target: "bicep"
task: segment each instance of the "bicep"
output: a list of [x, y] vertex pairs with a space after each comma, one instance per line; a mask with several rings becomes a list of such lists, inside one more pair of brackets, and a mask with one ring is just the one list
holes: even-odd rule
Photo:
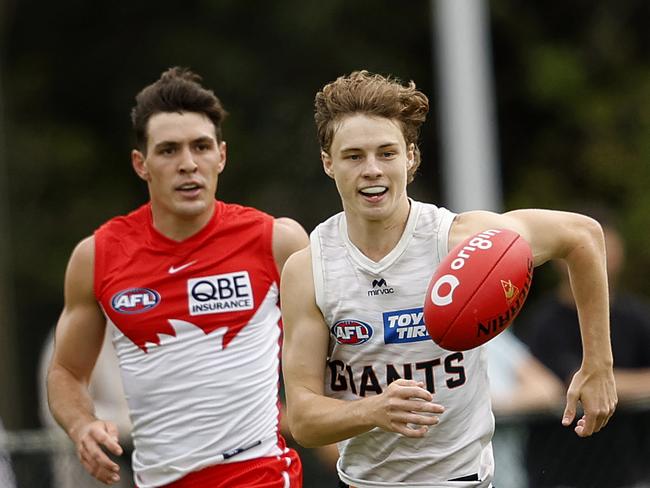
[[602, 231], [599, 224], [589, 217], [576, 213], [552, 210], [538, 209], [519, 209], [500, 214], [484, 211], [466, 212], [457, 216], [450, 234], [450, 248], [473, 234], [491, 228], [503, 228], [512, 230], [520, 234], [528, 243], [531, 247], [536, 267], [552, 259], [564, 259], [577, 247], [588, 245], [601, 246], [602, 242]]
[[93, 288], [94, 264], [94, 248], [92, 237], [79, 244], [72, 254], [66, 271], [64, 292], [65, 298], [64, 308], [57, 322], [51, 368], [62, 367], [79, 379], [84, 381], [88, 381], [103, 342], [105, 327], [105, 318], [95, 298]]
[[301, 391], [308, 390], [321, 396], [324, 391], [324, 376], [329, 340], [329, 332], [319, 308], [316, 306], [309, 250], [305, 249], [291, 257], [288, 261], [282, 276], [281, 285], [281, 298], [284, 332], [283, 357], [283, 373], [289, 401], [299, 395]]

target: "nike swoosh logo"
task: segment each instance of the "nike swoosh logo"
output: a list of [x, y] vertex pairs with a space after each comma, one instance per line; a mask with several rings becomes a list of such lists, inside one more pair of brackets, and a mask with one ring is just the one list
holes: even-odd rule
[[173, 265], [169, 267], [168, 272], [170, 274], [174, 274], [196, 263], [197, 262], [196, 260], [177, 267], [174, 267]]

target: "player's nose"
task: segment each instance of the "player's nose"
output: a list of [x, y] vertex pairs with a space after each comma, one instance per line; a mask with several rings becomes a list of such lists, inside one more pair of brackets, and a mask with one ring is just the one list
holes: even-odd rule
[[192, 152], [189, 147], [184, 147], [180, 155], [179, 167], [179, 171], [184, 172], [195, 172], [198, 166], [195, 161]]
[[383, 173], [381, 166], [377, 158], [373, 155], [369, 155], [366, 159], [363, 170], [363, 175], [367, 177], [372, 177], [374, 178], [382, 175]]

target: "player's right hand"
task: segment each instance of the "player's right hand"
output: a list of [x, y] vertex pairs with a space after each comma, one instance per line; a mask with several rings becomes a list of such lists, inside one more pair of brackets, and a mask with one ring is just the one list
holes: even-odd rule
[[100, 420], [95, 420], [84, 425], [78, 429], [74, 436], [77, 454], [84, 468], [94, 477], [107, 485], [111, 485], [119, 481], [119, 466], [107, 456], [107, 451], [117, 456], [121, 455], [123, 451], [118, 442], [118, 431], [116, 425], [111, 422]]
[[563, 415], [562, 424], [566, 427], [571, 426], [576, 417], [577, 407], [578, 402], [582, 403], [584, 413], [573, 429], [579, 437], [586, 437], [598, 432], [605, 427], [615, 410], [618, 401], [613, 371], [611, 367], [591, 371], [582, 366], [575, 374], [568, 389], [566, 407]]
[[428, 431], [429, 427], [439, 423], [438, 415], [444, 413], [444, 407], [432, 402], [434, 396], [424, 388], [424, 383], [412, 380], [398, 379], [390, 384], [383, 393], [373, 398], [375, 402], [373, 415], [375, 425], [384, 430], [399, 433], [407, 437], [416, 438], [423, 437]]

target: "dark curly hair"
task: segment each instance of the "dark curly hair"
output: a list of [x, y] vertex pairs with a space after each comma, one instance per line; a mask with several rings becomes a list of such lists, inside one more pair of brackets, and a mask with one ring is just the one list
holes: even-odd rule
[[135, 97], [136, 103], [131, 112], [131, 119], [135, 133], [136, 143], [141, 151], [146, 153], [147, 135], [147, 125], [150, 118], [157, 113], [174, 112], [178, 113], [187, 112], [201, 113], [208, 117], [214, 125], [217, 142], [222, 140], [221, 125], [227, 114], [220, 101], [212, 91], [205, 88], [201, 85], [201, 77], [187, 68], [173, 67], [162, 73], [158, 80], [142, 89]]

